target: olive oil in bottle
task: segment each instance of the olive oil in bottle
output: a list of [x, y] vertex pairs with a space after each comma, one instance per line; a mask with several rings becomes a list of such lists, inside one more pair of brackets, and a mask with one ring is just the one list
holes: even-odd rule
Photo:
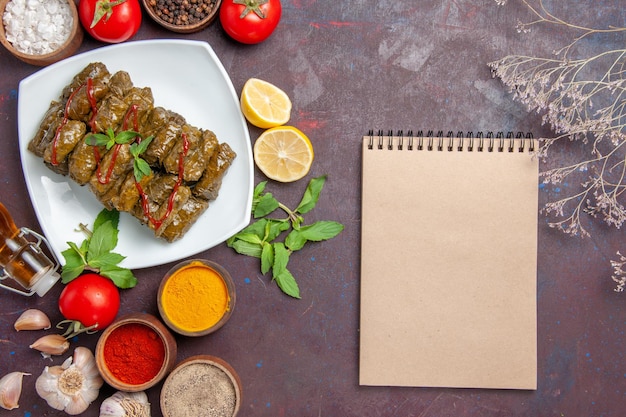
[[[24, 290], [0, 283], [0, 287], [25, 295], [31, 295], [35, 293], [42, 297], [57, 282], [60, 277], [56, 271], [57, 265], [50, 260], [41, 249], [39, 245], [43, 237], [25, 228], [18, 229], [4, 205], [0, 202], [0, 266], [3, 270], [0, 280], [11, 278], [21, 286]], [[26, 236], [31, 234], [39, 238], [36, 242], [28, 240]]]

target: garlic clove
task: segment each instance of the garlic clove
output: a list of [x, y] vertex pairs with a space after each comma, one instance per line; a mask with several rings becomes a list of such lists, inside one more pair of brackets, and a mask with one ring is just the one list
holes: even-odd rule
[[18, 331], [25, 330], [43, 330], [51, 328], [51, 323], [48, 317], [45, 313], [40, 310], [36, 309], [26, 309], [18, 318], [14, 324], [14, 328]]
[[20, 372], [11, 372], [0, 379], [0, 407], [1, 407], [7, 410], [11, 410], [19, 407], [19, 404], [18, 404], [22, 389], [22, 380], [24, 375], [29, 375], [31, 374]]
[[70, 343], [63, 336], [56, 334], [44, 336], [36, 340], [30, 347], [31, 348], [38, 350], [44, 354], [51, 355], [61, 355], [65, 353], [69, 349]]
[[53, 408], [59, 410], [63, 410], [69, 402], [69, 398], [60, 391], [58, 385], [58, 381], [64, 371], [63, 366], [52, 366], [50, 367], [46, 366], [41, 376], [37, 378], [35, 387], [38, 394], [47, 401], [48, 405]]
[[66, 406], [64, 410], [67, 414], [71, 415], [75, 415], [80, 414], [86, 410], [89, 406], [91, 402], [86, 400], [83, 396], [72, 396], [69, 402]]
[[[68, 358], [59, 366], [46, 367], [41, 375], [37, 378], [35, 386], [38, 395], [46, 401], [50, 407], [64, 411], [71, 415], [79, 414], [85, 411], [91, 402], [98, 397], [100, 387], [103, 385], [103, 381], [97, 370], [94, 356], [88, 348], [82, 347], [76, 347], [73, 357]], [[91, 370], [95, 368], [96, 374]]]
[[134, 392], [123, 392], [119, 391], [114, 394], [103, 401], [100, 408], [100, 417], [150, 417], [150, 404], [147, 396], [144, 391]]

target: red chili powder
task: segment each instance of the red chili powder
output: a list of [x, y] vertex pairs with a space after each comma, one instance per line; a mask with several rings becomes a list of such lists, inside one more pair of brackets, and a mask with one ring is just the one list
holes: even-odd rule
[[113, 330], [107, 339], [104, 348], [104, 358], [108, 369], [116, 378], [125, 383], [133, 385], [141, 384], [149, 381], [157, 375], [163, 363], [165, 356], [164, 344], [156, 332], [150, 327], [137, 323], [129, 323]]

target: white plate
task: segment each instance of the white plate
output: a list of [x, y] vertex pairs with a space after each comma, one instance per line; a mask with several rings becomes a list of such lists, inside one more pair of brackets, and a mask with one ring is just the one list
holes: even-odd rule
[[115, 251], [127, 257], [121, 265], [131, 269], [149, 267], [175, 261], [198, 253], [219, 244], [249, 224], [253, 186], [253, 159], [248, 129], [240, 110], [238, 98], [228, 75], [210, 46], [205, 42], [182, 40], [151, 40], [124, 43], [108, 46], [68, 58], [39, 71], [20, 82], [18, 101], [18, 122], [19, 144], [24, 175], [30, 196], [42, 229], [59, 261], [64, 262], [61, 252], [68, 248], [68, 241], [80, 243], [85, 236], [76, 230], [80, 223], [91, 225], [102, 207], [87, 186], [80, 186], [68, 177], [56, 174], [45, 166], [42, 159], [29, 152], [27, 148], [51, 102], [59, 97], [64, 86], [90, 62], [103, 62], [111, 73], [120, 70], [127, 70], [135, 86], [152, 88], [155, 104], [180, 114], [193, 126], [212, 130], [221, 142], [227, 142], [237, 155], [225, 177], [218, 197], [183, 237], [171, 244], [156, 238], [151, 230], [127, 213], [120, 214], [119, 241]]

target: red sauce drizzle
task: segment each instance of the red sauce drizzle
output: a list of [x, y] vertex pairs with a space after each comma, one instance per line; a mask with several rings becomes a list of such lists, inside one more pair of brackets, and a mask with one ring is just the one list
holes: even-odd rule
[[[94, 145], [94, 156], [98, 163], [96, 171], [97, 178], [99, 183], [104, 185], [110, 182], [111, 177], [121, 144], [116, 144], [113, 149], [113, 154], [111, 162], [107, 170], [105, 177], [102, 177], [101, 170], [101, 166], [100, 161], [101, 161], [99, 149]], [[123, 120], [123, 124], [122, 129], [127, 131], [128, 122], [130, 117], [133, 117], [133, 126], [135, 131], [138, 131], [138, 111], [137, 113], [138, 106], [134, 103], [128, 110]]]
[[[135, 184], [141, 196], [143, 211], [149, 222], [153, 224], [157, 231], [172, 212], [174, 207], [175, 198], [178, 190], [183, 181], [184, 175], [184, 160], [187, 155], [189, 148], [189, 142], [185, 132], [182, 135], [183, 144], [183, 148], [179, 155], [178, 166], [178, 178], [168, 198], [167, 209], [163, 216], [159, 219], [154, 218], [150, 213], [148, 196], [137, 181]], [[87, 88], [87, 97], [92, 110], [92, 116], [88, 123], [93, 133], [96, 130], [95, 121], [97, 114], [97, 102], [93, 93], [93, 82], [92, 78], [88, 78], [85, 83], [80, 85], [77, 89], [73, 91], [65, 105], [63, 118], [55, 133], [52, 145], [52, 149], [51, 162], [54, 166], [58, 165], [57, 156], [57, 147], [61, 129], [67, 123], [69, 119], [68, 115], [71, 104], [76, 95], [83, 87]], [[100, 164], [101, 158], [100, 152], [96, 146], [93, 146], [94, 156], [98, 163], [96, 171], [98, 182], [102, 184], [107, 184], [110, 180], [117, 156], [119, 151], [120, 145], [116, 144], [113, 150], [113, 157], [109, 167], [104, 178], [102, 177]], [[123, 123], [123, 129], [126, 130], [128, 125], [129, 119], [132, 117], [134, 131], [138, 131], [138, 106], [133, 104], [126, 113]]]
[[119, 152], [120, 146], [121, 145], [117, 144], [112, 149], [113, 154], [112, 159], [107, 170], [105, 177], [103, 178], [101, 173], [100, 154], [97, 148], [94, 145], [94, 154], [98, 162], [97, 166], [96, 171], [97, 178], [99, 183], [104, 185], [109, 183], [111, 178], [117, 156]]
[[138, 105], [134, 104], [132, 104], [128, 110], [124, 118], [123, 123], [123, 130], [127, 130], [128, 128], [128, 122], [130, 117], [132, 116], [133, 118], [133, 128], [136, 133], [139, 129], [138, 120]]
[[175, 196], [178, 190], [183, 181], [184, 173], [184, 161], [189, 149], [189, 142], [185, 132], [182, 134], [183, 148], [179, 155], [178, 166], [178, 178], [168, 198], [167, 209], [163, 216], [159, 219], [155, 219], [150, 213], [148, 197], [138, 182], [135, 183], [142, 200], [142, 206], [144, 214], [148, 219], [148, 221], [154, 225], [156, 231], [159, 229], [165, 220], [173, 212]]
[[68, 113], [72, 102], [76, 95], [83, 87], [87, 87], [87, 96], [93, 113], [89, 123], [93, 131], [94, 128], [93, 123], [97, 113], [96, 101], [93, 95], [93, 82], [92, 78], [88, 78], [85, 83], [82, 84], [72, 92], [65, 105], [64, 110], [63, 118], [59, 126], [57, 127], [53, 141], [52, 146], [51, 165], [56, 166], [60, 163], [57, 159], [57, 148], [61, 130], [67, 123], [69, 119]]

